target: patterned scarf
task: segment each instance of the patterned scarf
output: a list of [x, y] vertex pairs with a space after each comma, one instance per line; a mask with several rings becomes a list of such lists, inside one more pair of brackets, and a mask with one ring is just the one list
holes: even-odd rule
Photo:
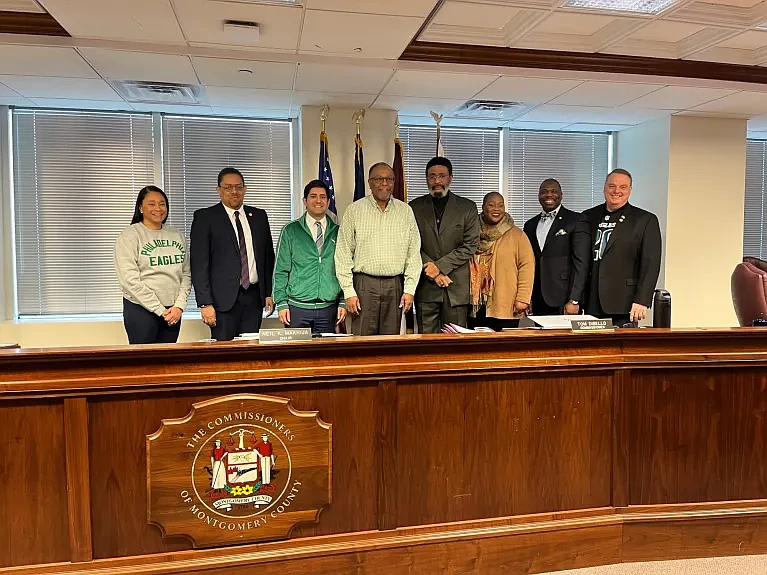
[[476, 317], [477, 312], [484, 306], [489, 305], [494, 287], [494, 280], [490, 272], [490, 265], [492, 258], [494, 245], [503, 235], [514, 227], [514, 221], [509, 214], [505, 213], [502, 220], [496, 225], [486, 223], [483, 213], [480, 217], [480, 244], [474, 256], [470, 261], [472, 317]]

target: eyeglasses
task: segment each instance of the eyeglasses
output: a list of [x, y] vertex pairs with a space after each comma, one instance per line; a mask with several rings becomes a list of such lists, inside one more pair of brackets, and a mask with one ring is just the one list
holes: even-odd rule
[[231, 191], [242, 192], [245, 188], [245, 186], [241, 184], [237, 184], [239, 185], [226, 185], [220, 186], [220, 190], [221, 189], [229, 193], [233, 192]]
[[432, 174], [427, 176], [427, 181], [445, 180], [449, 179], [450, 175], [448, 174]]
[[379, 185], [385, 182], [391, 184], [395, 183], [395, 178], [393, 177], [374, 177], [369, 179], [377, 185]]

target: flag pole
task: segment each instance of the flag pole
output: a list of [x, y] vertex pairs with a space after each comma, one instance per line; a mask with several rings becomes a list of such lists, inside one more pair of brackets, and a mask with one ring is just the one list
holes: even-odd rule
[[440, 125], [443, 117], [443, 115], [438, 114], [434, 111], [430, 111], [431, 116], [432, 116], [436, 123], [437, 131], [436, 146], [436, 150], [435, 155], [439, 157], [440, 153], [441, 129]]
[[328, 114], [329, 110], [329, 106], [326, 104], [321, 107], [321, 132], [325, 132], [326, 125], [326, 121]]

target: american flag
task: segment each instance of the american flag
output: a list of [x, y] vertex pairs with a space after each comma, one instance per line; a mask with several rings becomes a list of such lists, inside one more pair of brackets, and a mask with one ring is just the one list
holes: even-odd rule
[[323, 130], [320, 135], [319, 168], [319, 172], [318, 179], [327, 185], [330, 191], [329, 204], [328, 211], [332, 213], [332, 219], [337, 222], [337, 212], [332, 172], [329, 159], [328, 144], [328, 139], [326, 134]]

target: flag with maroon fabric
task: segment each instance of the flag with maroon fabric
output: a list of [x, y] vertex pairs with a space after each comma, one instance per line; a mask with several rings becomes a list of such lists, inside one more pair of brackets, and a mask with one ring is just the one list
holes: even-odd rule
[[393, 197], [407, 203], [407, 189], [405, 172], [404, 167], [404, 156], [401, 142], [399, 138], [395, 138], [394, 143], [395, 143], [393, 167], [395, 182], [394, 181]]

